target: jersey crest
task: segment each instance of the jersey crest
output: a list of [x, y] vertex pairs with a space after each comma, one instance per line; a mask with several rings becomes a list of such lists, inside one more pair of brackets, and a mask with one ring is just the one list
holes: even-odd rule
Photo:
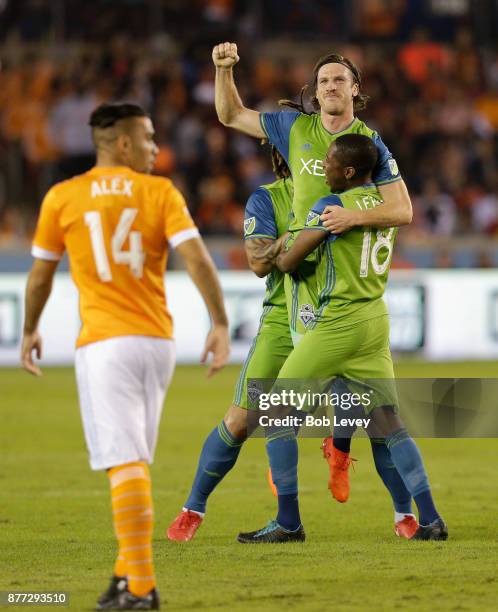
[[256, 224], [256, 219], [254, 216], [248, 218], [244, 220], [244, 235], [247, 236], [251, 235], [254, 232]]

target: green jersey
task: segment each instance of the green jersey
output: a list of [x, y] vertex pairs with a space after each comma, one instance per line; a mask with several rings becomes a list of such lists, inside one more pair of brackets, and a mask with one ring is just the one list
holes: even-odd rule
[[358, 322], [387, 314], [387, 308], [382, 298], [388, 277], [396, 233], [396, 228], [378, 229], [367, 227], [357, 227], [341, 235], [330, 234], [322, 225], [320, 217], [326, 206], [338, 205], [350, 209], [366, 210], [377, 206], [383, 202], [375, 184], [369, 184], [356, 187], [336, 195], [332, 194], [320, 199], [308, 214], [305, 231], [312, 230], [328, 232], [329, 236], [315, 251], [317, 262], [315, 274], [307, 289], [316, 310], [306, 330], [313, 329], [319, 321], [329, 322], [336, 327], [351, 326]]
[[[291, 179], [280, 179], [273, 183], [261, 186], [249, 197], [245, 209], [244, 232], [244, 239], [265, 238], [275, 240], [287, 231], [290, 222], [293, 193], [293, 185]], [[266, 277], [266, 291], [263, 303], [264, 309], [264, 324], [274, 322], [287, 322], [287, 309], [284, 288], [284, 275], [274, 268]]]
[[319, 114], [308, 115], [304, 113], [283, 111], [274, 113], [260, 113], [261, 125], [270, 142], [275, 145], [286, 160], [291, 171], [294, 188], [293, 207], [294, 217], [289, 229], [295, 231], [302, 229], [305, 225], [308, 213], [315, 202], [330, 193], [330, 189], [325, 181], [323, 162], [331, 143], [339, 136], [349, 133], [363, 134], [373, 139], [378, 151], [378, 160], [373, 173], [373, 181], [377, 186], [393, 182], [401, 179], [396, 162], [378, 134], [356, 117], [346, 129], [336, 133], [330, 133], [324, 128]]
[[[251, 408], [250, 389], [248, 393], [248, 383], [253, 379], [275, 379], [293, 347], [289, 328], [284, 290], [284, 275], [275, 269], [267, 276], [265, 297], [263, 303], [263, 310], [257, 335], [254, 339], [240, 373], [232, 404], [245, 409]], [[276, 239], [288, 230], [292, 199], [292, 180], [282, 179], [271, 184], [262, 186], [251, 195], [246, 205], [244, 227], [245, 239], [259, 238]]]

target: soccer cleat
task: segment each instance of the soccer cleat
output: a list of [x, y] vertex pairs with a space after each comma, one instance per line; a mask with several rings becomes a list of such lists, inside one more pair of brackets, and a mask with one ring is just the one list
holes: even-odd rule
[[277, 497], [278, 495], [277, 489], [275, 484], [273, 480], [271, 468], [268, 469], [267, 478], [268, 484], [274, 496]]
[[442, 541], [447, 540], [448, 536], [448, 530], [446, 525], [442, 518], [438, 518], [427, 526], [420, 525], [411, 540], [422, 540], [429, 541], [427, 540]]
[[323, 456], [328, 462], [330, 474], [329, 476], [328, 487], [332, 495], [338, 502], [343, 503], [347, 501], [349, 497], [350, 487], [348, 469], [352, 462], [357, 460], [349, 457], [349, 453], [345, 453], [339, 450], [334, 447], [332, 437], [328, 437], [323, 440], [322, 444]]
[[97, 601], [96, 610], [104, 610], [113, 609], [108, 607], [109, 605], [114, 604], [116, 599], [120, 593], [125, 591], [128, 585], [127, 578], [113, 575], [108, 586], [107, 590], [100, 595]]
[[169, 540], [181, 542], [186, 542], [191, 540], [200, 526], [204, 518], [198, 514], [187, 509], [182, 511], [168, 528], [166, 534]]
[[241, 543], [248, 543], [252, 544], [265, 543], [277, 543], [300, 542], [305, 542], [305, 533], [302, 524], [296, 531], [290, 531], [285, 529], [278, 524], [276, 520], [271, 520], [266, 527], [256, 531], [244, 533], [239, 533], [237, 540]]
[[402, 520], [395, 523], [394, 530], [397, 536], [409, 539], [413, 538], [419, 527], [419, 525], [416, 519], [413, 515], [408, 514], [404, 516]]
[[110, 607], [105, 608], [109, 610], [160, 610], [160, 604], [159, 595], [156, 589], [154, 587], [146, 596], [137, 596], [133, 594], [127, 589], [119, 593], [112, 602]]

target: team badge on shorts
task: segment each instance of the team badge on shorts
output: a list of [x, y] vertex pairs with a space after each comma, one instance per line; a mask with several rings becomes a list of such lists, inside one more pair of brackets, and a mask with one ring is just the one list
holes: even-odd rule
[[248, 218], [244, 220], [244, 235], [246, 236], [250, 235], [254, 232], [256, 223], [256, 220], [254, 216]]
[[259, 383], [254, 380], [248, 380], [247, 385], [247, 394], [249, 407], [258, 407], [258, 402], [259, 396], [263, 393], [263, 389], [261, 383]]
[[398, 166], [396, 160], [391, 158], [391, 159], [388, 160], [388, 163], [392, 176], [396, 176], [400, 173], [399, 172]]
[[300, 319], [306, 327], [311, 322], [315, 319], [315, 315], [313, 307], [311, 304], [303, 304], [300, 309]]

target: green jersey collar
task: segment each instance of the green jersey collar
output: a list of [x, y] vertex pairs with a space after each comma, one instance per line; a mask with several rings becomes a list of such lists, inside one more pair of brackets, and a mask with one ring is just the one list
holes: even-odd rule
[[320, 121], [320, 124], [323, 130], [328, 134], [335, 136], [337, 136], [351, 129], [351, 128], [359, 119], [355, 116], [351, 122], [346, 127], [341, 130], [337, 132], [331, 132], [325, 128], [321, 119], [321, 115], [318, 113]]
[[376, 187], [376, 183], [371, 182], [355, 186], [341, 192], [338, 192], [338, 196], [358, 189], [362, 190], [366, 188], [371, 188]]

